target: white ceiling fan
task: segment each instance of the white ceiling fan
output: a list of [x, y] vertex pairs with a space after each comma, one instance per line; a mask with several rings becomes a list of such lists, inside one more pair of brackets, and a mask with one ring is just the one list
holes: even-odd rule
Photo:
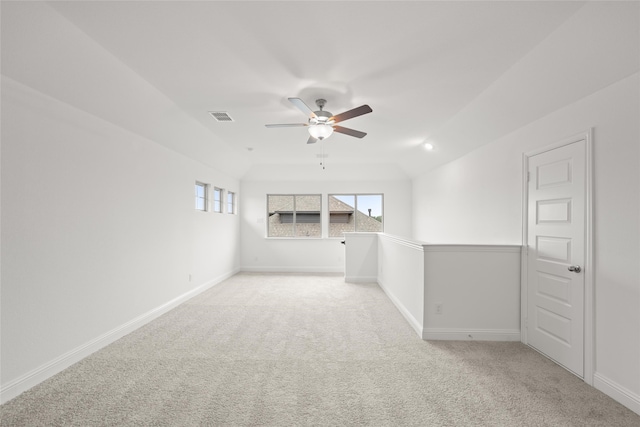
[[367, 133], [335, 125], [336, 123], [372, 112], [372, 109], [367, 105], [361, 106], [334, 116], [332, 113], [322, 110], [326, 103], [326, 99], [317, 99], [316, 104], [319, 110], [314, 112], [299, 98], [287, 98], [290, 102], [308, 116], [308, 123], [284, 124], [270, 124], [264, 125], [269, 128], [282, 127], [307, 127], [310, 135], [307, 144], [315, 143], [319, 140], [322, 140], [329, 137], [334, 131], [340, 133], [359, 138], [365, 137]]

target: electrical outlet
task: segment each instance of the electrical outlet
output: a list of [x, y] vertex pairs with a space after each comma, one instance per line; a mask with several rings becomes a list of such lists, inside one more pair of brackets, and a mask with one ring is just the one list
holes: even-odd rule
[[438, 315], [442, 315], [443, 311], [443, 305], [441, 302], [437, 302], [435, 305], [435, 313]]
[[192, 280], [192, 276], [190, 273], [188, 277], [189, 282], [193, 281]]

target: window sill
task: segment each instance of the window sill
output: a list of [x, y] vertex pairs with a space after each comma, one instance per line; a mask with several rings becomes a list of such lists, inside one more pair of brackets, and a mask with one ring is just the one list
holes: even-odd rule
[[310, 237], [305, 236], [301, 237], [270, 237], [268, 236], [264, 238], [267, 240], [323, 240], [323, 238], [321, 237]]
[[[263, 238], [266, 240], [321, 240], [344, 240], [345, 238], [344, 236], [340, 237], [284, 237], [267, 237], [269, 236]], [[377, 233], [383, 233], [381, 232], [359, 232], [361, 233], [356, 233], [358, 234]], [[352, 233], [357, 234], [354, 232]]]

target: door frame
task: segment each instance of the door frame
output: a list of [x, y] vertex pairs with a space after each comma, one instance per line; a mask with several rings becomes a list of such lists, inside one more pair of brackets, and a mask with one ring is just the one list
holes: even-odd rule
[[522, 202], [522, 242], [521, 263], [521, 342], [528, 345], [528, 243], [528, 194], [529, 158], [582, 140], [585, 142], [585, 226], [584, 295], [584, 370], [583, 381], [592, 386], [595, 367], [595, 324], [594, 263], [593, 254], [594, 218], [593, 203], [594, 194], [593, 175], [593, 127], [585, 131], [543, 147], [523, 153]]

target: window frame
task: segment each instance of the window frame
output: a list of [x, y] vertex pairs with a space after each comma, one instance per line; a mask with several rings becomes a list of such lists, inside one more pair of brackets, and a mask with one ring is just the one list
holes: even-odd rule
[[[302, 194], [298, 193], [292, 194], [287, 194], [266, 194], [266, 211], [265, 238], [269, 239], [294, 240], [298, 240], [311, 239], [315, 240], [324, 238], [323, 234], [324, 228], [323, 194], [314, 193], [312, 194]], [[270, 236], [270, 225], [269, 198], [273, 196], [293, 197], [292, 223], [293, 231], [292, 236]], [[313, 224], [318, 224], [319, 228], [319, 234], [316, 236], [303, 235], [297, 236], [297, 227], [298, 223], [297, 220], [296, 198], [301, 196], [311, 196], [319, 198], [319, 208], [318, 213], [319, 217], [318, 222], [313, 222]], [[308, 223], [299, 223], [303, 225]]]
[[[227, 213], [230, 214], [236, 214], [237, 212], [236, 192], [228, 191], [227, 189], [227, 204], [226, 202], [227, 209]], [[229, 197], [231, 197], [231, 200], [229, 200]]]
[[[199, 212], [209, 212], [209, 184], [196, 180], [195, 185], [196, 193], [195, 191], [196, 203], [195, 210]], [[200, 187], [203, 189], [203, 196], [201, 199], [198, 195], [197, 188]], [[203, 208], [201, 209], [198, 208], [198, 203], [199, 199], [203, 201]]]
[[[213, 186], [213, 190], [212, 205], [213, 203], [212, 211], [216, 213], [222, 213], [223, 211], [223, 201], [222, 203], [223, 197], [224, 189], [217, 187]], [[219, 195], [220, 196], [218, 200], [216, 200], [216, 195]], [[216, 208], [216, 203], [218, 204], [217, 209]]]
[[[376, 232], [384, 232], [384, 224], [385, 220], [384, 207], [384, 193], [327, 193], [327, 207], [328, 211], [327, 213], [328, 217], [327, 220], [328, 226], [327, 228], [328, 238], [333, 239], [344, 239], [344, 236], [331, 236], [331, 212], [329, 206], [329, 198], [333, 196], [354, 196], [354, 216], [358, 211], [358, 196], [381, 196], [381, 230]], [[373, 232], [371, 231], [358, 231], [357, 227], [358, 223], [354, 218], [354, 230], [347, 232], [362, 233]]]

